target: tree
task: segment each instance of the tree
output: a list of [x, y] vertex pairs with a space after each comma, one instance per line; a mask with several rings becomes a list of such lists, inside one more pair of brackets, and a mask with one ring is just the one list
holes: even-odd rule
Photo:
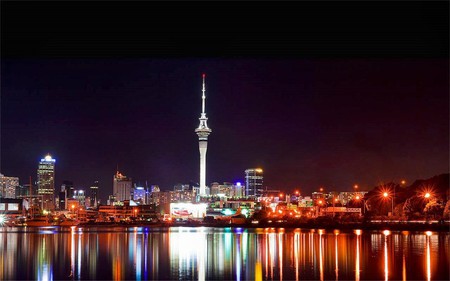
[[448, 200], [445, 206], [443, 213], [443, 219], [447, 219], [446, 220], [450, 219], [450, 200]]
[[443, 213], [444, 207], [442, 202], [437, 200], [438, 199], [434, 198], [430, 200], [429, 201], [425, 206], [424, 210], [423, 211], [426, 215], [427, 217], [431, 216], [433, 218], [441, 217]]
[[411, 197], [407, 199], [403, 205], [403, 215], [408, 219], [409, 219], [414, 216], [413, 215], [415, 212], [412, 202], [412, 197]]

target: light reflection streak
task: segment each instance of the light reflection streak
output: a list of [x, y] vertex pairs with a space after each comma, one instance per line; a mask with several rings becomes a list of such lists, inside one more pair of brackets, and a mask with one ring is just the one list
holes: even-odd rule
[[241, 279], [241, 267], [240, 260], [241, 262], [240, 255], [240, 236], [241, 235], [237, 234], [236, 241], [236, 258], [235, 256], [236, 262], [236, 280], [240, 281], [239, 280]]
[[388, 253], [387, 242], [387, 238], [390, 233], [390, 231], [386, 230], [383, 232], [385, 236], [384, 243], [384, 263], [385, 280], [387, 281], [388, 279], [389, 274], [388, 261]]
[[38, 263], [37, 270], [37, 280], [42, 280], [44, 281], [53, 280], [52, 264], [48, 261], [48, 258], [46, 250], [47, 249], [46, 242], [46, 237], [45, 234], [42, 238], [42, 245], [39, 249]]
[[402, 280], [405, 281], [406, 281], [406, 262], [405, 255], [403, 252], [402, 261]]
[[323, 231], [321, 230], [319, 230], [319, 262], [320, 280], [323, 281], [324, 279], [323, 262], [323, 248], [322, 239]]
[[71, 254], [70, 252], [71, 258], [71, 271], [69, 277], [72, 277], [72, 281], [75, 273], [75, 230], [76, 229], [72, 228], [71, 233]]
[[339, 269], [338, 262], [338, 243], [337, 238], [339, 234], [339, 231], [335, 231], [335, 270], [336, 280], [338, 280], [338, 273]]
[[138, 235], [136, 231], [135, 234], [135, 240], [134, 238], [135, 245], [134, 254], [135, 252], [136, 270], [136, 279], [139, 280], [141, 279], [141, 269], [142, 265], [141, 254], [141, 248], [142, 248], [140, 236], [138, 238]]
[[279, 268], [280, 280], [283, 280], [283, 239], [283, 235], [284, 234], [280, 233], [278, 235], [278, 246], [279, 254], [278, 252], [279, 258]]
[[[206, 235], [202, 230], [197, 230], [191, 232], [187, 229], [180, 228], [179, 232], [169, 232], [170, 260], [170, 267], [178, 271], [178, 279], [183, 280], [190, 276], [193, 280], [195, 271], [196, 269], [197, 276], [197, 280], [205, 280], [206, 276], [206, 263], [207, 243], [208, 243]], [[215, 269], [219, 269], [216, 265]]]
[[80, 280], [81, 274], [81, 255], [82, 257], [81, 252], [82, 247], [81, 244], [81, 235], [82, 237], [81, 233], [79, 234], [78, 235], [78, 262], [77, 266], [78, 264], [77, 271], [77, 279]]
[[274, 276], [275, 258], [276, 250], [275, 235], [274, 233], [270, 233], [269, 236], [269, 240], [270, 262], [271, 274], [271, 278], [272, 280]]
[[361, 235], [357, 234], [356, 241], [356, 254], [355, 277], [355, 281], [359, 281], [360, 279], [360, 249], [359, 244], [360, 246], [360, 239], [359, 241], [360, 236]]
[[255, 265], [255, 281], [261, 281], [263, 280], [262, 275], [262, 268], [261, 268], [262, 266], [260, 261], [257, 261]]
[[308, 248], [309, 246], [308, 252], [311, 255], [306, 255], [306, 251], [304, 256], [308, 258], [308, 261], [312, 261], [314, 264], [314, 268], [316, 268], [316, 252], [314, 248], [314, 230], [311, 230], [308, 234]]
[[294, 234], [294, 249], [295, 267], [295, 271], [296, 281], [300, 280], [299, 279], [299, 259], [298, 252], [300, 251], [299, 244], [299, 233], [296, 231]]
[[267, 280], [268, 276], [268, 267], [269, 269], [268, 262], [269, 251], [268, 248], [268, 235], [266, 232], [265, 239], [265, 270], [266, 268], [265, 273], [265, 277]]
[[204, 234], [203, 229], [204, 228], [200, 229], [200, 233], [196, 233], [196, 236], [198, 236], [199, 243], [200, 247], [197, 248], [197, 258], [198, 276], [198, 280], [205, 280], [205, 253], [207, 253], [207, 242], [205, 232]]
[[431, 263], [430, 246], [430, 237], [432, 233], [428, 231], [426, 233], [426, 258], [427, 276], [427, 280], [430, 281], [431, 279]]

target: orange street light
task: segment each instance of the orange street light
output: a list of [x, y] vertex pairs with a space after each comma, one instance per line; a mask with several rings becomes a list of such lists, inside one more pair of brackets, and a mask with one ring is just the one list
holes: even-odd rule
[[[391, 197], [391, 202], [392, 206], [391, 208], [392, 210], [391, 214], [393, 215], [393, 211], [394, 207], [393, 197]], [[384, 192], [383, 195], [384, 198], [386, 198], [390, 197], [389, 193], [388, 192]]]
[[[363, 204], [363, 214], [365, 214], [365, 201], [362, 197], [361, 198], [358, 194], [355, 198], [357, 201], [362, 200]], [[383, 195], [384, 197], [384, 194]]]
[[427, 199], [431, 197], [431, 195], [428, 191], [427, 193], [425, 193], [424, 197], [427, 198]]

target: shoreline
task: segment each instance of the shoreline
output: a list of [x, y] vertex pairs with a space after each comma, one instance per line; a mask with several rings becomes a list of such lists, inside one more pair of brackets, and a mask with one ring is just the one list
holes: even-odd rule
[[54, 225], [44, 226], [6, 226], [0, 227], [1, 230], [16, 229], [34, 229], [57, 228], [65, 229], [80, 228], [116, 228], [121, 227], [125, 228], [142, 227], [153, 229], [164, 229], [174, 227], [181, 227], [198, 228], [202, 227], [219, 228], [230, 228], [253, 229], [261, 228], [266, 229], [307, 229], [311, 230], [322, 229], [326, 231], [332, 231], [336, 230], [343, 231], [359, 230], [374, 231], [382, 231], [386, 230], [395, 231], [425, 231], [446, 232], [450, 232], [450, 223], [410, 223], [406, 222], [398, 223], [387, 222], [367, 223], [347, 223], [343, 224], [335, 223], [329, 223], [325, 224], [317, 223], [267, 223], [251, 224], [253, 223], [239, 224], [209, 223], [199, 222], [187, 222], [185, 223], [109, 223], [105, 224], [91, 223], [81, 223], [77, 225], [69, 226]]

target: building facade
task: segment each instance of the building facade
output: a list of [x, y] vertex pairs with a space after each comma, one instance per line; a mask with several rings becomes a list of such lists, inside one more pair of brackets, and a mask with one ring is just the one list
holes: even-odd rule
[[98, 206], [99, 200], [98, 202], [98, 197], [99, 181], [94, 181], [93, 185], [90, 188], [90, 196], [89, 194], [90, 202], [90, 207], [95, 208], [99, 207]]
[[56, 160], [54, 159], [48, 154], [39, 162], [37, 173], [37, 178], [38, 194], [40, 198], [41, 204], [41, 208], [45, 210], [55, 210], [55, 164]]
[[246, 182], [245, 191], [245, 196], [259, 197], [263, 195], [263, 170], [258, 168], [251, 168], [253, 169], [249, 169], [245, 170], [245, 178]]
[[64, 192], [65, 192], [67, 198], [73, 198], [75, 194], [74, 195], [74, 191], [75, 191], [73, 182], [68, 180], [64, 180], [61, 186], [61, 191]]
[[19, 178], [17, 177], [11, 177], [5, 176], [2, 174], [0, 174], [0, 198], [16, 198], [16, 191], [19, 187]]
[[113, 196], [115, 197], [116, 201], [123, 201], [133, 199], [131, 196], [132, 196], [132, 179], [123, 175], [118, 171], [117, 171], [115, 175], [113, 177]]

